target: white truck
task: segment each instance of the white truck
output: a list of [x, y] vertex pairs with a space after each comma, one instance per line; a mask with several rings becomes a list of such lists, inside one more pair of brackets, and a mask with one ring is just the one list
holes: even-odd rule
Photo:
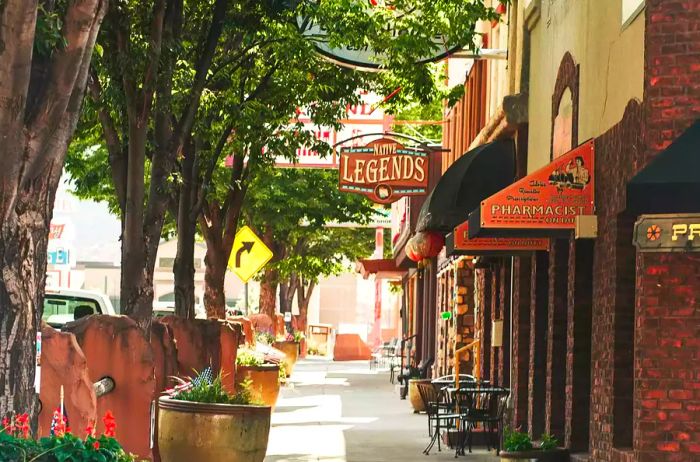
[[61, 328], [67, 323], [88, 315], [97, 314], [116, 315], [116, 311], [108, 297], [100, 292], [84, 290], [59, 288], [46, 288], [44, 302], [44, 310], [42, 318], [46, 323], [55, 328]]

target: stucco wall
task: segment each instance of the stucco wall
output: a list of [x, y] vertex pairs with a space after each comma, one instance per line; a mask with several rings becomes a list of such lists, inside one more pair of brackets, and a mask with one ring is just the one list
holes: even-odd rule
[[560, 63], [565, 53], [569, 51], [580, 68], [579, 124], [578, 139], [579, 143], [602, 133], [619, 122], [630, 99], [643, 99], [644, 45], [644, 11], [624, 29], [621, 24], [621, 0], [609, 0], [571, 1], [567, 0], [532, 0], [530, 8], [539, 6], [539, 11], [528, 18], [531, 34], [530, 82], [529, 115], [530, 122], [529, 133], [528, 171], [531, 172], [549, 163], [552, 125], [552, 96]]

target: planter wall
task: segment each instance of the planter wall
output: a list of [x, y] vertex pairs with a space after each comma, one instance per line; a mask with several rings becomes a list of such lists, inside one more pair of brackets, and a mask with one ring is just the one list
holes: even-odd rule
[[231, 322], [241, 324], [244, 336], [244, 341], [246, 345], [251, 346], [255, 345], [255, 335], [254, 331], [253, 324], [249, 318], [242, 316], [233, 316], [226, 319]]
[[522, 462], [526, 461], [531, 462], [569, 462], [570, 458], [569, 450], [564, 449], [555, 449], [544, 451], [540, 450], [520, 451], [515, 451], [511, 452], [507, 451], [501, 451], [500, 456], [502, 462], [514, 462], [518, 461]]
[[42, 346], [41, 369], [40, 398], [42, 405], [42, 410], [39, 416], [39, 436], [49, 436], [54, 410], [60, 406], [60, 387], [64, 386], [64, 403], [72, 428], [82, 429], [97, 418], [97, 403], [92, 381], [89, 375], [87, 361], [74, 335], [70, 333], [62, 333], [45, 324], [42, 327]]
[[299, 342], [281, 341], [283, 342], [275, 342], [273, 346], [285, 354], [285, 359], [283, 360], [285, 367], [287, 377], [290, 377], [293, 371], [293, 369], [298, 359], [299, 353]]
[[239, 384], [248, 379], [252, 380], [251, 391], [256, 399], [261, 400], [264, 404], [273, 408], [276, 404], [280, 392], [279, 373], [279, 367], [275, 365], [255, 366], [241, 366], [237, 366], [236, 383]]
[[336, 336], [333, 354], [334, 360], [339, 361], [364, 360], [369, 360], [371, 356], [371, 350], [361, 338], [358, 334], [337, 334]]
[[211, 461], [226, 462], [263, 462], [266, 453], [270, 428], [271, 408], [267, 406], [247, 406], [212, 404], [206, 404], [160, 398], [158, 423], [159, 427], [158, 439], [162, 460], [170, 462]]
[[216, 373], [220, 368], [221, 355], [220, 336], [220, 322], [212, 319], [203, 320], [199, 319], [190, 320], [170, 315], [160, 319], [161, 323], [168, 325], [172, 330], [177, 346], [178, 368], [178, 374], [185, 377], [192, 376], [196, 370], [200, 372], [210, 365]]
[[[109, 410], [115, 415], [117, 426], [117, 437], [127, 452], [134, 453], [143, 458], [151, 457], [150, 442], [150, 415], [151, 403], [156, 395], [155, 368], [153, 349], [135, 322], [128, 317], [120, 316], [93, 315], [85, 318], [67, 327], [75, 336], [86, 358], [91, 382], [95, 382], [105, 377], [111, 377], [115, 383], [114, 391], [97, 399], [97, 432], [101, 433], [104, 429], [100, 418]], [[71, 424], [76, 430], [82, 432], [83, 428], [78, 428]]]

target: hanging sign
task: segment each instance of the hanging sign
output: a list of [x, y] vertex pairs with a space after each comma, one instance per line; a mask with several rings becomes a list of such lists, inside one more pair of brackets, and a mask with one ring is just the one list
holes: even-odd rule
[[418, 149], [406, 148], [392, 139], [384, 138], [372, 142], [363, 147], [353, 147], [343, 148], [340, 154], [339, 187], [340, 191], [362, 194], [374, 202], [384, 204], [392, 203], [405, 196], [418, 196], [427, 194], [428, 183], [429, 153]]
[[700, 252], [700, 214], [668, 214], [664, 215], [642, 215], [636, 223], [634, 231], [634, 243], [640, 252]]
[[495, 238], [483, 237], [469, 238], [469, 223], [465, 222], [455, 228], [453, 235], [453, 245], [452, 254], [457, 254], [477, 256], [490, 255], [510, 255], [538, 251], [545, 251], [549, 249], [549, 238], [525, 237], [513, 237]]
[[[470, 216], [472, 227], [468, 236], [475, 237], [483, 230], [567, 230], [574, 229], [577, 215], [594, 215], [594, 143], [592, 139], [555, 160], [547, 166], [525, 177], [486, 199], [482, 202], [477, 214]], [[479, 220], [474, 220], [471, 216], [476, 216]]]

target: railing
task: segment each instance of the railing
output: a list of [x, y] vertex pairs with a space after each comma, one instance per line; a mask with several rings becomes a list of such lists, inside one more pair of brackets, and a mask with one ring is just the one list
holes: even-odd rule
[[473, 374], [478, 384], [482, 376], [479, 363], [479, 353], [480, 349], [478, 347], [480, 343], [480, 339], [476, 339], [468, 345], [455, 350], [454, 359], [455, 388], [459, 388], [460, 374], [460, 358], [462, 354], [470, 350], [473, 350], [473, 359], [474, 363]]

